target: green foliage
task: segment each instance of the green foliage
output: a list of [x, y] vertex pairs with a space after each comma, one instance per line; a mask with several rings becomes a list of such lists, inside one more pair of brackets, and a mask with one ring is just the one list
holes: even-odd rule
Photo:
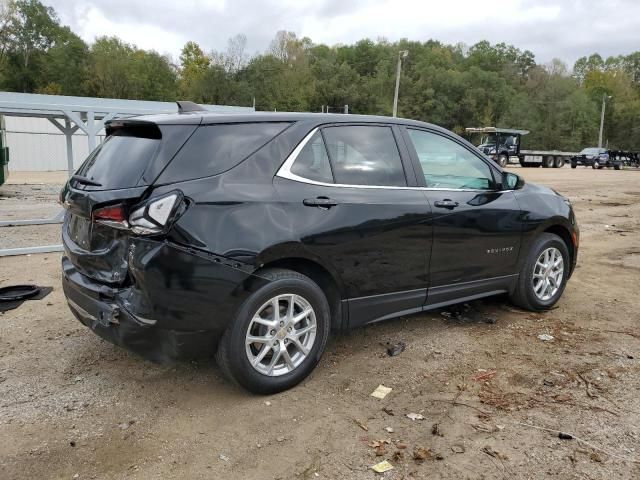
[[114, 37], [101, 37], [89, 46], [66, 26], [61, 26], [55, 11], [36, 0], [0, 0], [0, 86], [2, 90], [153, 100], [190, 100], [202, 103], [252, 105], [254, 101], [258, 110], [341, 112], [348, 104], [350, 113], [386, 115], [391, 114], [399, 50], [409, 50], [409, 56], [403, 59], [398, 115], [434, 123], [461, 133], [469, 126], [496, 126], [528, 129], [532, 133], [524, 139], [526, 148], [577, 150], [597, 144], [602, 98], [607, 95], [604, 138], [611, 148], [640, 149], [640, 52], [604, 58], [596, 53], [578, 59], [571, 70], [559, 60], [537, 66], [533, 52], [503, 43], [479, 42], [471, 46], [443, 44], [434, 40], [419, 42], [403, 39], [397, 42], [363, 39], [351, 45], [326, 46], [287, 31], [279, 31], [265, 52], [250, 57], [245, 54], [246, 38], [242, 33], [230, 39], [226, 51], [206, 53], [196, 42], [186, 42], [175, 67], [171, 60], [153, 51], [141, 50]]

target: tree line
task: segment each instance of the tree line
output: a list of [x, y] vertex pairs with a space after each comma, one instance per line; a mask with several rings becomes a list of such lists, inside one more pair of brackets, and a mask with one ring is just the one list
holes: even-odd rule
[[461, 133], [469, 126], [495, 126], [526, 129], [532, 132], [523, 140], [528, 148], [579, 150], [597, 143], [602, 98], [608, 95], [604, 137], [610, 148], [640, 150], [640, 52], [604, 58], [597, 54], [578, 59], [571, 69], [557, 58], [547, 64], [538, 64], [533, 53], [504, 43], [492, 44], [484, 40], [469, 47], [463, 44], [449, 45], [433, 40], [422, 42], [404, 39], [396, 42], [364, 39], [350, 45], [327, 46], [286, 31], [278, 32], [266, 51], [251, 55], [247, 53], [245, 36], [238, 35], [230, 39], [226, 50], [206, 52], [195, 42], [187, 42], [177, 61], [154, 51], [143, 50], [114, 37], [101, 37], [88, 44], [61, 22], [53, 9], [36, 0], [0, 0], [0, 90], [21, 92], [168, 101], [183, 99], [203, 103], [256, 106], [256, 110], [339, 112], [348, 104], [350, 113], [391, 115], [398, 53], [404, 49], [410, 53], [403, 59], [398, 116], [431, 122]]

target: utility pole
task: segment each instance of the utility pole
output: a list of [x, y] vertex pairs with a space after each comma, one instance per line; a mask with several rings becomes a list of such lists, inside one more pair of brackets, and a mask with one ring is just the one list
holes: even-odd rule
[[600, 126], [599, 133], [598, 148], [602, 148], [603, 132], [605, 109], [606, 100], [612, 98], [612, 96], [608, 96], [605, 94], [607, 93], [603, 94], [602, 105], [601, 113]]
[[392, 116], [395, 117], [397, 116], [397, 109], [399, 89], [402, 62], [402, 58], [406, 58], [409, 52], [406, 50], [401, 50], [398, 54], [397, 68], [396, 77], [395, 89], [393, 107], [393, 111]]

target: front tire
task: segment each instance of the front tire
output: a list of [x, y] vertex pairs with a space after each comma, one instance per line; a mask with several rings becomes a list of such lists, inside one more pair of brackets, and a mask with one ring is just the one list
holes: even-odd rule
[[502, 154], [498, 157], [497, 161], [498, 165], [502, 168], [504, 168], [506, 167], [508, 163], [508, 159], [507, 155]]
[[549, 233], [543, 233], [534, 241], [528, 256], [520, 272], [516, 287], [510, 298], [514, 304], [524, 309], [532, 311], [542, 311], [550, 309], [559, 299], [564, 291], [570, 270], [570, 256], [567, 246], [559, 236]]
[[319, 361], [326, 346], [330, 329], [330, 309], [325, 295], [318, 285], [306, 276], [291, 270], [277, 269], [268, 269], [261, 272], [260, 276], [271, 281], [253, 293], [243, 304], [220, 340], [216, 357], [217, 363], [227, 377], [249, 391], [260, 394], [272, 394], [292, 388], [306, 378], [313, 370]]

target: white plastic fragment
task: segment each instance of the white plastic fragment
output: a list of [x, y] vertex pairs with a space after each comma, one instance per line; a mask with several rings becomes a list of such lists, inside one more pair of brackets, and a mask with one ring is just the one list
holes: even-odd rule
[[379, 385], [370, 395], [376, 398], [383, 399], [392, 391], [392, 388], [386, 387], [382, 385]]

